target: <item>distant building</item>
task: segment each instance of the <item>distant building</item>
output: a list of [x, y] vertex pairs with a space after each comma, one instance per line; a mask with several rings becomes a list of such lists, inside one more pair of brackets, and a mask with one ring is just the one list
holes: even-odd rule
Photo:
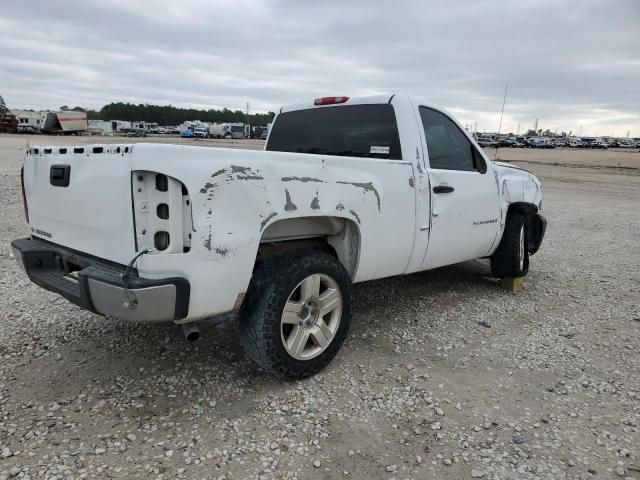
[[48, 112], [44, 111], [13, 110], [12, 110], [11, 113], [16, 116], [18, 123], [18, 133], [41, 133]]
[[42, 131], [49, 133], [63, 133], [67, 134], [74, 133], [80, 133], [86, 131], [88, 127], [87, 115], [86, 112], [70, 111], [63, 111], [59, 112], [49, 112], [46, 117]]

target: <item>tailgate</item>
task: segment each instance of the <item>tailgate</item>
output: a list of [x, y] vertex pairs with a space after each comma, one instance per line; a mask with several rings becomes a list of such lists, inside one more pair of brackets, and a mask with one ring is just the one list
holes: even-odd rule
[[135, 253], [134, 227], [131, 196], [131, 156], [133, 145], [88, 145], [80, 147], [32, 147], [25, 157], [23, 177], [31, 234], [60, 245], [101, 258], [122, 264], [128, 263]]

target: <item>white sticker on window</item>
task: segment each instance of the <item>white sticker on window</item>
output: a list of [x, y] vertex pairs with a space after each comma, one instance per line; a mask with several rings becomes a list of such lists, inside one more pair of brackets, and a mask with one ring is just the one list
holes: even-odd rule
[[388, 155], [390, 151], [390, 147], [386, 146], [371, 146], [370, 149], [370, 154], [379, 154]]

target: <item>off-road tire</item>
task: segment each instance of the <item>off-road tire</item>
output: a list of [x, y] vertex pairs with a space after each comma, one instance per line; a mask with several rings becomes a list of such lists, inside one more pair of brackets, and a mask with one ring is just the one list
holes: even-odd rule
[[[299, 379], [314, 375], [325, 367], [336, 355], [347, 336], [351, 320], [351, 282], [348, 274], [342, 265], [335, 257], [320, 251], [306, 250], [298, 252], [278, 254], [263, 262], [256, 268], [240, 311], [240, 334], [241, 342], [249, 359], [262, 371], [287, 380]], [[303, 361], [293, 358], [286, 350], [281, 339], [281, 319], [285, 303], [296, 286], [306, 277], [315, 274], [324, 274], [332, 278], [338, 285], [342, 299], [342, 314], [336, 335], [325, 350], [316, 357]]]
[[[490, 260], [492, 273], [494, 277], [502, 278], [517, 277], [523, 277], [528, 273], [529, 261], [529, 257], [527, 241], [527, 216], [518, 212], [510, 212], [507, 217], [503, 236], [499, 245]], [[524, 243], [522, 269], [520, 262], [520, 239], [521, 229], [524, 229], [523, 241]]]

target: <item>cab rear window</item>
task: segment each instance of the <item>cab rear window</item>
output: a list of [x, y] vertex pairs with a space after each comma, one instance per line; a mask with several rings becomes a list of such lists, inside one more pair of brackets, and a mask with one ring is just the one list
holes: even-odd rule
[[401, 160], [402, 156], [397, 123], [393, 106], [388, 104], [367, 104], [363, 105], [348, 105], [336, 107], [326, 107], [288, 112], [278, 115], [272, 128], [266, 150], [288, 152]]

